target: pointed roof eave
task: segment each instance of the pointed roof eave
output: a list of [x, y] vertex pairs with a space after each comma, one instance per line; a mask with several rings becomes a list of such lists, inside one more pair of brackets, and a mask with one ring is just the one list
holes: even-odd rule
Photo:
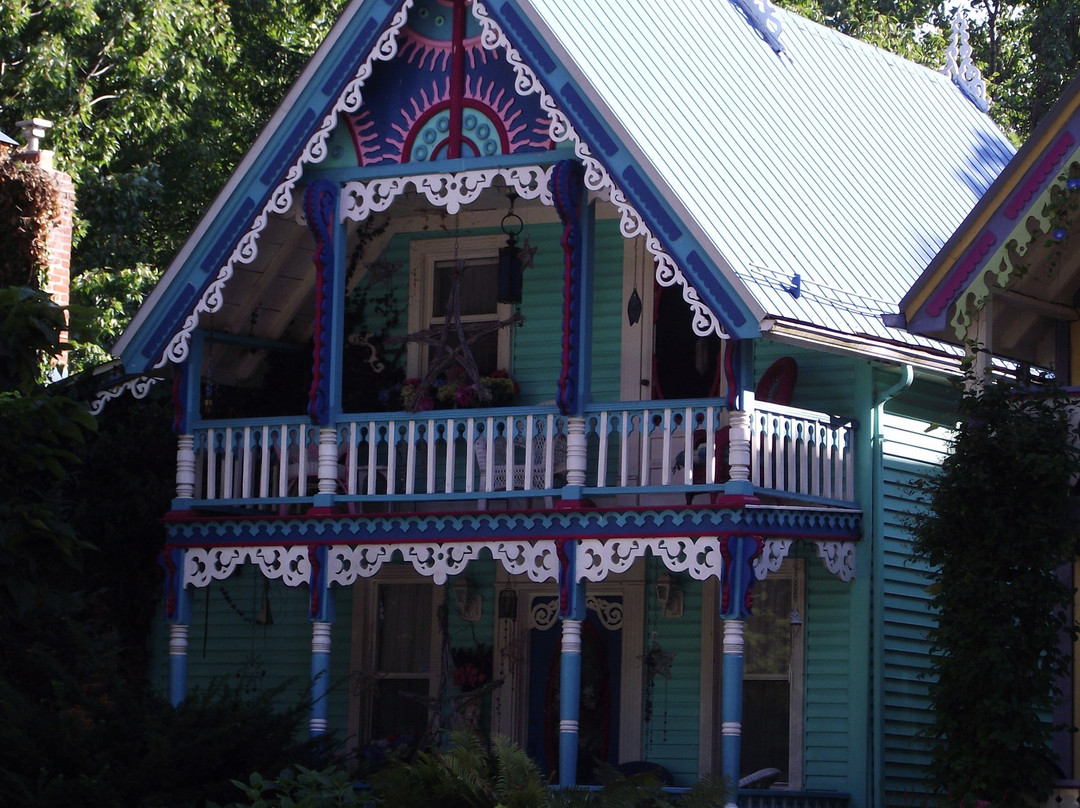
[[[392, 47], [387, 37], [404, 23], [411, 3], [394, 0], [352, 0], [146, 301], [113, 349], [133, 372], [143, 372], [186, 357], [186, 338], [202, 310], [209, 311], [231, 273], [233, 259], [255, 250], [260, 218], [265, 219], [268, 207], [279, 208], [270, 195], [282, 196], [287, 208], [295, 184], [320, 133], [329, 133], [336, 121], [337, 105], [352, 84], [364, 84], [358, 71], [380, 46]], [[587, 134], [574, 143], [594, 182], [593, 190], [606, 190], [622, 214], [624, 236], [645, 235], [662, 266], [657, 275], [662, 284], [683, 283], [684, 298], [695, 312], [695, 328], [701, 333], [714, 331], [734, 337], [756, 336], [763, 313], [746, 302], [753, 299], [699, 229], [689, 233], [682, 223], [691, 221], [674, 195], [639, 154], [631, 152], [632, 142], [608, 108], [598, 104], [598, 93], [571, 75], [561, 62], [565, 57], [550, 34], [541, 36], [523, 20], [519, 3], [509, 0], [500, 4], [502, 19], [490, 18], [495, 24], [513, 29], [505, 41], [516, 50], [521, 70], [533, 72], [533, 81], [546, 90], [554, 76], [559, 83], [550, 96], [564, 118]], [[483, 15], [484, 5], [476, 3], [478, 17]], [[518, 36], [525, 38], [525, 47], [518, 46]], [[594, 158], [590, 143], [601, 156]]]
[[897, 321], [910, 331], [955, 342], [961, 342], [964, 336], [956, 332], [969, 320], [960, 312], [950, 321], [950, 314], [962, 298], [970, 294], [977, 308], [987, 300], [986, 276], [997, 274], [1000, 281], [1007, 281], [1014, 270], [1008, 251], [1018, 232], [1028, 240], [1017, 245], [1024, 250], [1032, 237], [1025, 229], [1029, 217], [1042, 221], [1048, 194], [1070, 162], [1080, 158], [1080, 78], [1069, 85], [1056, 105], [1044, 118], [901, 301]]
[[[657, 277], [662, 284], [683, 283], [684, 297], [696, 312], [695, 330], [703, 334], [711, 330], [737, 339], [760, 336], [759, 324], [767, 314], [716, 246], [709, 240], [668, 183], [645, 156], [609, 106], [531, 4], [514, 0], [476, 0], [480, 15], [489, 15], [516, 47], [523, 62], [579, 134], [578, 154], [586, 163], [588, 185], [598, 172], [606, 173], [612, 186], [612, 201], [622, 210], [624, 235], [633, 236], [634, 220], [638, 218], [647, 241], [657, 239], [659, 267]], [[702, 327], [703, 316], [717, 320], [708, 328]], [[704, 313], [693, 303], [698, 298], [709, 309]], [[669, 256], [674, 265], [665, 269], [663, 258]]]
[[236, 245], [234, 233], [246, 233], [287, 171], [295, 165], [314, 134], [336, 117], [335, 103], [402, 5], [398, 0], [351, 0], [253, 143], [114, 346], [112, 351], [132, 372], [145, 372], [164, 363], [162, 353], [185, 319], [194, 316], [190, 310], [191, 300], [200, 298], [215, 281], [220, 268], [227, 263], [230, 254], [245, 249], [244, 242]]

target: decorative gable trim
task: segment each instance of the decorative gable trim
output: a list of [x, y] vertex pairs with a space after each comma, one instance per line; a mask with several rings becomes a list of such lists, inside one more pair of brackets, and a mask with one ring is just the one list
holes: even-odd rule
[[250, 264], [258, 255], [258, 240], [272, 214], [285, 215], [293, 206], [293, 191], [302, 176], [304, 164], [318, 164], [328, 156], [327, 143], [342, 113], [355, 112], [363, 101], [362, 88], [371, 75], [375, 61], [389, 61], [397, 55], [399, 33], [406, 23], [414, 0], [403, 0], [402, 5], [352, 79], [346, 86], [282, 181], [269, 196], [267, 201], [214, 279], [204, 291], [199, 301], [187, 317], [182, 327], [172, 338], [155, 367], [160, 368], [169, 363], [180, 363], [188, 357], [191, 336], [198, 324], [201, 313], [212, 314], [220, 309], [224, 301], [224, 287], [233, 274], [236, 263]]
[[[547, 112], [550, 120], [549, 134], [553, 142], [573, 142], [575, 153], [585, 166], [585, 187], [615, 206], [620, 216], [620, 233], [627, 239], [643, 236], [647, 250], [656, 260], [656, 282], [664, 288], [678, 284], [683, 287], [683, 298], [694, 313], [693, 328], [700, 337], [714, 333], [725, 338], [727, 334], [718, 318], [701, 299], [698, 293], [690, 284], [660, 242], [593, 152], [582, 140], [567, 117], [558, 107], [539, 79], [491, 16], [483, 2], [473, 2], [473, 11], [483, 27], [482, 45], [489, 50], [503, 47], [518, 79], [514, 86], [519, 95], [540, 94], [540, 107]], [[527, 26], [520, 18], [514, 35], [529, 52], [530, 57], [538, 56], [545, 51], [525, 33]], [[609, 155], [617, 151], [618, 145], [606, 138], [602, 126], [590, 128], [599, 149]], [[592, 116], [582, 101], [574, 106], [580, 116]], [[545, 55], [536, 61], [552, 70], [556, 68]], [[741, 325], [744, 320], [740, 312], [732, 311], [734, 323]], [[503, 6], [502, 14], [514, 14], [511, 7]], [[562, 92], [568, 93], [573, 89], [565, 85]]]
[[782, 24], [776, 13], [777, 9], [770, 0], [732, 0], [733, 3], [743, 11], [751, 25], [755, 28], [768, 45], [778, 54], [787, 54], [786, 47], [780, 39], [783, 32]]
[[959, 10], [953, 17], [951, 42], [946, 51], [946, 63], [941, 72], [949, 77], [981, 111], [987, 112], [991, 102], [987, 92], [986, 83], [972, 59], [972, 50], [969, 39], [966, 14]]

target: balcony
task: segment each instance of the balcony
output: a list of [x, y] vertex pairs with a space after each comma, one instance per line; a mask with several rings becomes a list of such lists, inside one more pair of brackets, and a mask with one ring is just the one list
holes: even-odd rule
[[762, 499], [851, 507], [855, 503], [854, 425], [826, 415], [781, 405], [760, 404], [750, 412], [728, 412], [713, 399], [590, 405], [583, 419], [570, 419], [549, 406], [345, 415], [327, 430], [313, 426], [303, 417], [204, 422], [179, 440], [177, 485], [178, 507], [218, 511], [253, 509], [279, 515], [303, 513], [331, 494], [335, 506], [353, 513], [426, 510], [481, 510], [511, 507], [553, 507], [569, 483], [573, 496], [612, 506], [705, 504], [721, 493], [729, 480], [747, 480]]

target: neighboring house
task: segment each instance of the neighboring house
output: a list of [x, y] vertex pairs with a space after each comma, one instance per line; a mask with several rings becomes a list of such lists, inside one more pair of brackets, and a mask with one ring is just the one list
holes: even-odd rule
[[353, 1], [116, 346], [136, 394], [158, 376], [174, 385], [178, 497], [163, 522], [168, 689], [174, 702], [220, 675], [251, 689], [313, 681], [312, 733], [334, 732], [367, 760], [432, 726], [469, 725], [515, 738], [560, 782], [588, 781], [596, 760], [660, 764], [680, 786], [710, 771], [736, 777], [767, 768], [790, 805], [916, 805], [925, 759], [913, 737], [925, 706], [925, 580], [908, 563], [904, 518], [913, 506], [909, 482], [939, 461], [961, 352], [881, 322], [1014, 154], [969, 87], [793, 15], [748, 2]]
[[[1075, 390], [1080, 382], [1080, 161], [1080, 81], [1075, 80], [978, 203], [900, 303], [900, 316], [890, 321], [905, 324], [910, 331], [942, 341], [981, 347], [980, 360], [985, 362], [991, 354], [1037, 370], [1052, 370], [1061, 383]], [[1064, 773], [1074, 779], [1080, 771], [1080, 747], [1073, 732], [1066, 729], [1055, 736], [1055, 754]], [[1074, 670], [1071, 682], [1063, 684], [1064, 704], [1055, 719], [1067, 728], [1080, 725], [1080, 683]], [[1075, 569], [1067, 572], [1075, 580]]]

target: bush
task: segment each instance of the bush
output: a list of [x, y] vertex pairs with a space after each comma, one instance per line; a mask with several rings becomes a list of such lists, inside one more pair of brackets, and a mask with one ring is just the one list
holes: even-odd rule
[[939, 791], [956, 799], [974, 796], [996, 805], [1014, 805], [1045, 800], [1056, 775], [1050, 755], [1051, 711], [1060, 694], [1056, 685], [1070, 663], [1062, 638], [1077, 636], [1069, 611], [1074, 590], [1057, 572], [1077, 555], [1077, 534], [1070, 514], [1069, 483], [1080, 468], [1075, 438], [1071, 433], [1066, 397], [1056, 389], [1022, 390], [1007, 382], [988, 383], [964, 395], [960, 407], [961, 424], [939, 475], [923, 485], [928, 509], [913, 521], [915, 555], [935, 570], [930, 600], [938, 615], [929, 636], [932, 646], [930, 694], [934, 718], [925, 733], [932, 753], [931, 780]]

